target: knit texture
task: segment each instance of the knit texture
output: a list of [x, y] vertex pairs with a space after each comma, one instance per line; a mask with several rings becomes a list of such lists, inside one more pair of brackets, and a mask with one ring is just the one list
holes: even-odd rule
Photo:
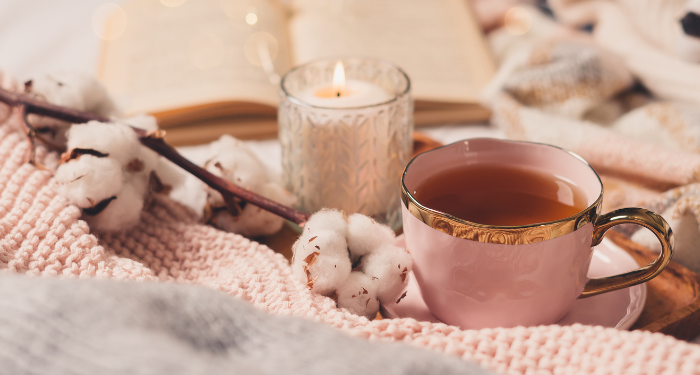
[[[662, 374], [691, 373], [700, 367], [700, 347], [664, 335], [638, 331], [628, 332], [605, 328], [576, 325], [568, 327], [552, 326], [464, 331], [452, 326], [404, 319], [370, 321], [337, 308], [332, 299], [310, 293], [306, 287], [293, 276], [286, 258], [264, 246], [240, 236], [198, 224], [192, 212], [167, 198], [158, 198], [142, 215], [140, 225], [125, 233], [95, 237], [80, 218], [80, 212], [56, 194], [56, 184], [48, 171], [41, 171], [26, 163], [28, 142], [7, 122], [0, 126], [0, 264], [6, 271], [38, 275], [60, 275], [138, 280], [170, 281], [208, 286], [248, 301], [258, 308], [275, 314], [305, 317], [341, 329], [351, 335], [372, 340], [399, 341], [464, 358], [501, 372], [513, 374], [540, 373], [597, 373]], [[56, 155], [40, 149], [39, 156], [47, 165], [55, 161]]]
[[304, 319], [270, 315], [256, 309], [243, 301], [200, 286], [88, 279], [33, 278], [9, 274], [0, 275], [0, 308], [4, 312], [0, 324], [0, 371], [12, 375], [31, 374], [76, 375], [85, 374], [157, 374], [164, 375], [187, 374], [303, 374], [307, 375], [348, 374], [406, 375], [431, 373], [472, 375], [492, 373], [475, 364], [402, 344], [372, 343], [345, 335], [340, 331]]
[[[502, 59], [499, 72], [487, 91], [493, 111], [492, 122], [511, 139], [552, 144], [577, 153], [589, 162], [602, 177], [605, 192], [603, 203], [603, 212], [623, 207], [644, 207], [660, 213], [671, 226], [676, 237], [674, 260], [700, 274], [700, 188], [700, 110], [697, 105], [700, 101], [700, 65], [682, 61], [664, 48], [674, 44], [679, 31], [677, 15], [685, 2], [656, 0], [574, 1], [555, 0], [551, 2], [559, 23], [530, 8], [534, 26], [527, 34], [518, 36], [499, 29], [490, 35], [492, 47]], [[636, 225], [623, 225], [616, 228], [647, 248], [660, 251], [661, 247], [656, 236]], [[594, 23], [593, 34], [574, 31], [562, 24], [577, 26]], [[635, 85], [633, 77], [642, 82], [647, 90]], [[659, 22], [648, 22], [651, 17]]]

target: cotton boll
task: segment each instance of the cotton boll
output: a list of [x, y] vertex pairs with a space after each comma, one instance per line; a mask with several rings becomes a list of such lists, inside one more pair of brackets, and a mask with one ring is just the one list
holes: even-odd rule
[[383, 244], [393, 242], [395, 235], [391, 228], [381, 224], [377, 223], [369, 217], [361, 214], [352, 214], [348, 220], [348, 232], [347, 236], [349, 249], [352, 257], [354, 261], [378, 248]]
[[93, 121], [86, 124], [74, 125], [68, 133], [68, 150], [62, 157], [62, 163], [57, 170], [56, 178], [61, 185], [58, 192], [72, 203], [82, 208], [83, 216], [92, 229], [100, 231], [119, 231], [135, 225], [139, 220], [151, 182], [151, 173], [158, 161], [158, 156], [141, 145], [132, 129], [121, 123], [104, 123]]
[[135, 155], [140, 155], [140, 151], [141, 145], [134, 131], [128, 126], [118, 123], [103, 123], [96, 121], [91, 121], [86, 124], [78, 124], [71, 127], [68, 133], [68, 150], [76, 149], [91, 149], [106, 154], [110, 157], [118, 161], [120, 165], [125, 166], [134, 159]]
[[[296, 198], [277, 184], [269, 181], [267, 172], [263, 164], [244, 142], [226, 135], [210, 145], [209, 159], [204, 166], [206, 170], [239, 186], [258, 193], [265, 197], [285, 205], [292, 205]], [[238, 215], [234, 216], [228, 212], [220, 210], [208, 218], [209, 222], [222, 229], [248, 236], [270, 235], [280, 230], [284, 222], [284, 219], [251, 204], [246, 204]], [[207, 187], [207, 200], [209, 208], [218, 208], [227, 206], [219, 192]]]
[[131, 127], [122, 123], [116, 122], [107, 124], [95, 121], [86, 124], [74, 125], [68, 133], [68, 150], [62, 157], [62, 163], [57, 170], [55, 177], [60, 184], [59, 193], [67, 198], [69, 202], [82, 208], [84, 218], [94, 230], [109, 232], [126, 229], [138, 223], [145, 202], [151, 191], [162, 191], [161, 186], [155, 178], [157, 174], [153, 172], [158, 165], [160, 157], [154, 152], [141, 145]]
[[343, 212], [333, 209], [322, 209], [311, 216], [304, 226], [304, 235], [308, 232], [314, 232], [324, 230], [332, 230], [346, 238], [348, 234], [348, 222]]
[[412, 259], [409, 253], [404, 249], [387, 243], [382, 245], [374, 251], [362, 258], [360, 265], [360, 270], [378, 282], [378, 288], [377, 293], [382, 303], [388, 304], [396, 301], [400, 294], [405, 289], [407, 282], [407, 276], [412, 268]]
[[104, 116], [114, 116], [118, 114], [116, 107], [102, 84], [92, 76], [77, 72], [55, 72], [47, 75], [34, 78], [31, 81], [31, 92], [37, 94], [46, 99], [50, 103], [83, 111], [87, 111], [93, 113]]
[[311, 291], [320, 294], [327, 295], [331, 293], [342, 284], [351, 272], [351, 265], [347, 251], [347, 244], [344, 237], [333, 231], [319, 231], [309, 238], [302, 235], [293, 246], [294, 256], [292, 266], [292, 271], [297, 278], [308, 285]]
[[59, 183], [58, 193], [68, 199], [69, 203], [76, 205], [81, 208], [90, 207], [105, 199], [116, 195], [122, 187], [122, 168], [116, 161], [110, 158], [101, 158], [91, 155], [82, 155], [78, 159], [72, 160], [60, 165], [56, 171], [55, 178]]
[[379, 309], [380, 304], [377, 292], [378, 280], [373, 280], [372, 277], [364, 273], [355, 271], [350, 274], [342, 285], [336, 291], [338, 299], [338, 307], [345, 308], [353, 314], [365, 316], [371, 319], [375, 317]]
[[84, 211], [84, 217], [91, 229], [104, 232], [114, 232], [124, 230], [132, 227], [140, 222], [140, 215], [144, 205], [144, 191], [135, 185], [129, 184], [125, 184], [122, 188], [118, 195], [100, 212], [94, 215], [91, 215]]
[[[25, 83], [25, 92], [39, 99], [56, 105], [109, 117], [118, 115], [117, 109], [104, 88], [94, 77], [79, 73], [60, 72], [33, 78]], [[67, 138], [65, 134], [72, 124], [41, 115], [30, 114], [28, 118], [30, 123], [34, 126], [39, 136], [38, 138], [51, 144], [55, 147], [65, 146]]]

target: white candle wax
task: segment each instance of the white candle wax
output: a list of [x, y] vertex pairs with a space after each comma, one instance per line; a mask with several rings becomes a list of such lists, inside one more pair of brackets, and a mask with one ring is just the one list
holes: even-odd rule
[[319, 107], [334, 108], [345, 108], [369, 106], [382, 103], [391, 99], [393, 97], [388, 92], [379, 86], [371, 83], [355, 80], [347, 80], [341, 89], [336, 89], [330, 84], [309, 88], [296, 95], [298, 99], [308, 104]]

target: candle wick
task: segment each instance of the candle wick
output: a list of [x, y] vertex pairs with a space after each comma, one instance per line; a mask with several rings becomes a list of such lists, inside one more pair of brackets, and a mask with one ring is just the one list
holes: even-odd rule
[[337, 97], [340, 97], [341, 96], [340, 92], [337, 92]]

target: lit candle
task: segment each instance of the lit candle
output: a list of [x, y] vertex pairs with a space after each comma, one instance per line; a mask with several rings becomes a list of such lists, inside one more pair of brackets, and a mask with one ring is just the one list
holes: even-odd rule
[[[315, 212], [325, 207], [340, 209], [348, 214], [361, 213], [396, 228], [401, 225], [399, 187], [401, 172], [411, 156], [413, 123], [409, 78], [396, 66], [385, 61], [346, 57], [342, 62], [325, 60], [316, 61], [290, 70], [281, 81], [280, 100], [278, 120], [285, 185], [297, 198], [296, 207], [308, 212]], [[348, 80], [343, 68], [347, 66]]]
[[317, 107], [336, 108], [347, 108], [371, 106], [389, 101], [393, 97], [388, 92], [381, 87], [372, 83], [355, 80], [346, 80], [344, 69], [342, 62], [338, 62], [335, 67], [332, 86], [327, 84], [309, 88], [296, 95], [298, 99], [306, 103]]

